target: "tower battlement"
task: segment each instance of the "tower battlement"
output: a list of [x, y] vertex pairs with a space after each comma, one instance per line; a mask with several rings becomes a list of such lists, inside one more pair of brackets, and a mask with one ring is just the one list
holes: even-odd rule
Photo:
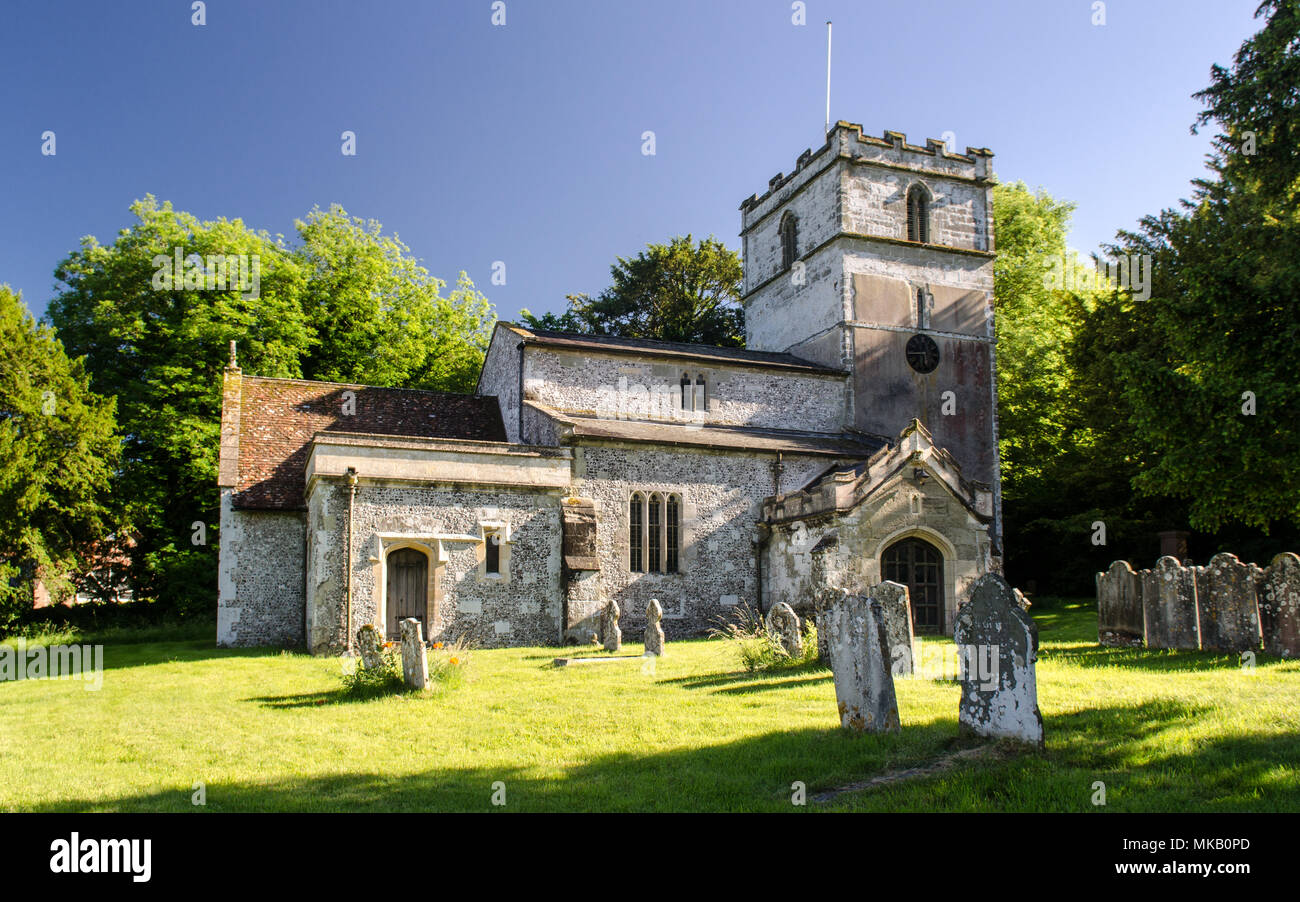
[[968, 146], [962, 154], [949, 151], [946, 142], [929, 137], [924, 146], [909, 144], [904, 133], [886, 130], [880, 138], [864, 134], [862, 125], [841, 120], [834, 124], [823, 145], [816, 150], [806, 149], [797, 158], [795, 169], [789, 175], [779, 172], [769, 180], [767, 191], [760, 195], [754, 194], [741, 203], [740, 210], [746, 214], [764, 206], [766, 202], [810, 168], [818, 169], [837, 159], [972, 181], [990, 181], [992, 177], [991, 161], [994, 153], [986, 148]]

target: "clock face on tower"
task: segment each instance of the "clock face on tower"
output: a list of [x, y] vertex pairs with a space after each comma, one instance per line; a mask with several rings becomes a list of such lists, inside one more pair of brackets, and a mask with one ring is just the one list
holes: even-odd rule
[[912, 369], [921, 374], [927, 374], [933, 371], [938, 365], [940, 356], [937, 344], [929, 335], [917, 334], [910, 339], [906, 346], [906, 358]]

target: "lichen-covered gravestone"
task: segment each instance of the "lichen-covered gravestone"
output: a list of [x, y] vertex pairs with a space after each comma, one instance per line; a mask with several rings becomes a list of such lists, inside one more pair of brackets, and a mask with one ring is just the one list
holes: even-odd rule
[[797, 658], [803, 654], [803, 644], [800, 620], [791, 607], [784, 602], [777, 602], [768, 613], [766, 626], [769, 633], [777, 638], [782, 648], [788, 655]]
[[1284, 658], [1300, 658], [1300, 557], [1292, 553], [1282, 553], [1275, 556], [1270, 566], [1266, 569], [1258, 586], [1259, 607], [1265, 652]]
[[615, 600], [610, 599], [603, 610], [601, 620], [601, 630], [604, 649], [611, 652], [618, 652], [621, 648], [622, 634], [619, 626], [620, 612], [619, 606]]
[[914, 673], [914, 637], [910, 606], [909, 592], [906, 586], [893, 581], [885, 581], [871, 588], [868, 593], [870, 597], [880, 602], [885, 621], [888, 646], [892, 672], [896, 675], [910, 675]]
[[842, 726], [862, 732], [887, 732], [900, 730], [900, 722], [890, 663], [885, 622], [881, 604], [876, 600], [846, 593], [831, 603], [824, 616], [828, 635], [829, 654]]
[[1250, 566], [1228, 553], [1220, 553], [1213, 556], [1207, 566], [1196, 569], [1196, 591], [1198, 602], [1199, 626], [1202, 650], [1237, 652], [1259, 649], [1262, 644], [1255, 580]]
[[421, 622], [414, 618], [407, 618], [400, 622], [403, 671], [403, 678], [406, 685], [415, 689], [424, 689], [428, 683], [428, 669]]
[[661, 606], [657, 599], [651, 599], [646, 608], [646, 624], [644, 644], [645, 654], [663, 655], [665, 638], [661, 623], [663, 614]]
[[1126, 561], [1114, 561], [1106, 573], [1098, 573], [1096, 579], [1098, 602], [1098, 621], [1099, 641], [1102, 646], [1121, 647], [1141, 646], [1144, 632], [1142, 604], [1136, 575]]
[[1194, 570], [1184, 566], [1174, 557], [1166, 555], [1160, 558], [1153, 569], [1139, 571], [1140, 591], [1144, 612], [1145, 643], [1148, 648], [1194, 650], [1200, 648], [1195, 577]]
[[368, 624], [359, 629], [357, 635], [357, 644], [363, 667], [367, 669], [373, 669], [379, 667], [382, 662], [381, 644], [377, 628], [372, 624]]
[[998, 574], [987, 574], [976, 580], [970, 601], [958, 609], [954, 632], [962, 667], [959, 724], [962, 731], [995, 738], [1007, 738], [1041, 746], [1044, 741], [1042, 716], [1037, 704], [1035, 667], [1038, 647], [1037, 628], [1032, 618], [1017, 603], [1009, 585]]

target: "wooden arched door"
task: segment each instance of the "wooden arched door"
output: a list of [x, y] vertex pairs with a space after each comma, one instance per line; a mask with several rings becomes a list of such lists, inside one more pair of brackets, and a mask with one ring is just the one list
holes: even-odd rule
[[400, 620], [414, 618], [420, 621], [426, 638], [429, 634], [429, 625], [426, 620], [429, 566], [428, 556], [422, 551], [412, 548], [401, 548], [390, 552], [387, 557], [387, 603], [386, 634], [389, 640], [400, 639]]
[[884, 552], [881, 563], [884, 579], [900, 583], [908, 587], [914, 628], [918, 632], [942, 632], [945, 626], [944, 582], [942, 553], [934, 546], [920, 538], [909, 537], [890, 545]]

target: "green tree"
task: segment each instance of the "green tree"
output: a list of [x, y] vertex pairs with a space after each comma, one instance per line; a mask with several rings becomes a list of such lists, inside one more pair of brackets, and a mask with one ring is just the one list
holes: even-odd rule
[[122, 525], [108, 495], [121, 447], [115, 423], [115, 402], [91, 392], [83, 361], [69, 359], [50, 327], [38, 325], [8, 285], [0, 285], [0, 459], [5, 463], [0, 469], [0, 624], [9, 620], [31, 599], [29, 578], [13, 586], [10, 579], [39, 575], [55, 591], [66, 588], [64, 574], [80, 570], [91, 545]]
[[[442, 281], [430, 277], [396, 237], [386, 237], [378, 223], [351, 219], [343, 209], [314, 210], [297, 225], [301, 243], [295, 248], [236, 219], [203, 222], [149, 196], [130, 207], [137, 220], [106, 247], [89, 236], [55, 271], [64, 287], [49, 305], [49, 316], [69, 350], [86, 357], [95, 390], [116, 396], [126, 443], [118, 494], [130, 500], [130, 517], [140, 536], [132, 557], [136, 592], [186, 608], [209, 609], [214, 599], [219, 498], [216, 487], [222, 372], [230, 340], [237, 341], [241, 368], [255, 375], [349, 381], [390, 386], [466, 391], [473, 388], [495, 318], [491, 307], [463, 273], [454, 292], [442, 298]], [[242, 286], [219, 281], [213, 259], [246, 258], [251, 278]], [[178, 255], [182, 262], [197, 254], [202, 267], [183, 264], [181, 280], [171, 279]]]
[[538, 317], [523, 309], [521, 319], [534, 328], [736, 347], [744, 346], [744, 317], [740, 302], [742, 267], [738, 255], [711, 236], [695, 243], [690, 235], [674, 237], [666, 244], [650, 244], [634, 258], [619, 258], [611, 268], [612, 284], [594, 299], [584, 294], [568, 295], [568, 309], [562, 314], [549, 313]]
[[1194, 527], [1209, 531], [1240, 523], [1267, 531], [1276, 524], [1300, 524], [1300, 371], [1294, 358], [1300, 332], [1295, 306], [1300, 286], [1300, 10], [1294, 2], [1267, 0], [1256, 12], [1269, 18], [1261, 31], [1241, 45], [1231, 69], [1214, 66], [1209, 87], [1196, 96], [1207, 104], [1197, 124], [1217, 123], [1210, 178], [1195, 181], [1193, 195], [1180, 208], [1144, 218], [1135, 232], [1121, 232], [1112, 253], [1150, 254], [1154, 270], [1152, 298], [1125, 311], [1138, 337], [1112, 342], [1115, 389], [1123, 399], [1128, 425], [1154, 453], [1154, 463], [1134, 476], [1133, 487], [1146, 495], [1183, 499]]
[[[65, 288], [50, 303], [48, 316], [71, 353], [85, 356], [95, 390], [116, 397], [125, 442], [123, 466], [114, 491], [129, 503], [129, 517], [139, 533], [132, 566], [133, 583], [140, 596], [165, 599], [181, 609], [211, 606], [216, 578], [215, 541], [219, 512], [216, 478], [222, 370], [230, 340], [238, 340], [241, 363], [248, 371], [270, 376], [301, 376], [300, 357], [312, 338], [300, 302], [305, 276], [302, 266], [282, 243], [235, 220], [202, 221], [150, 197], [131, 205], [137, 220], [106, 247], [89, 236], [55, 271]], [[219, 255], [248, 255], [249, 289], [188, 287], [171, 277], [178, 247], [181, 257]], [[251, 289], [255, 261], [259, 277], [256, 293]], [[206, 525], [196, 537], [195, 521]]]
[[295, 223], [302, 243], [296, 254], [309, 274], [301, 302], [315, 341], [301, 362], [304, 378], [367, 384], [460, 391], [473, 391], [496, 318], [489, 303], [462, 271], [456, 288], [448, 298], [439, 294], [445, 283], [430, 276], [396, 236], [384, 236], [380, 222], [351, 219], [337, 204], [325, 212], [315, 208], [305, 221]]

